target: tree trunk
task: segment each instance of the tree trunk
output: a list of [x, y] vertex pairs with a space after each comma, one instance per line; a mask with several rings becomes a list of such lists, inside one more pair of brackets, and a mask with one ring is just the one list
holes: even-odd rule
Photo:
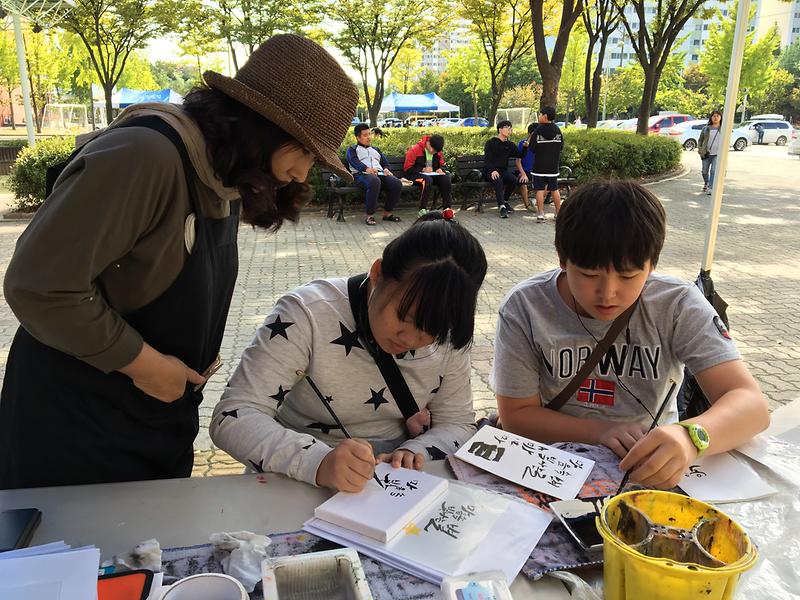
[[587, 48], [586, 58], [584, 72], [584, 102], [587, 113], [586, 117], [587, 123], [587, 128], [592, 128], [596, 127], [597, 116], [596, 111], [592, 110], [595, 88], [592, 81], [592, 68], [593, 51], [596, 41], [596, 37], [590, 36]]
[[477, 124], [477, 119], [479, 118], [478, 111], [478, 95], [476, 91], [473, 91], [472, 95], [473, 105], [473, 116], [475, 119]]
[[648, 135], [648, 123], [653, 100], [657, 83], [656, 70], [655, 66], [650, 66], [645, 71], [645, 80], [641, 103], [638, 114], [637, 133], [641, 135]]
[[14, 107], [13, 90], [9, 87], [8, 91], [9, 93], [9, 103], [11, 123], [12, 130], [16, 130]]
[[554, 107], [557, 105], [559, 84], [560, 80], [560, 67], [558, 70], [552, 67], [543, 71], [540, 70], [542, 78], [542, 94], [540, 104], [540, 110], [549, 106]]
[[103, 85], [105, 98], [106, 108], [106, 112], [107, 124], [110, 125], [113, 119], [113, 106], [112, 99], [113, 87], [108, 82], [104, 82]]
[[501, 100], [501, 96], [493, 97], [490, 107], [489, 113], [487, 116], [487, 120], [489, 121], [490, 125], [494, 124], [496, 116], [499, 106]]

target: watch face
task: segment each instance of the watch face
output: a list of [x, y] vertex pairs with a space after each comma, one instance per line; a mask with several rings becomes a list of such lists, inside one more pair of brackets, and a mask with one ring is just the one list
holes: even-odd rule
[[707, 443], [709, 439], [708, 435], [705, 429], [701, 427], [695, 427], [694, 430], [698, 440], [702, 442]]

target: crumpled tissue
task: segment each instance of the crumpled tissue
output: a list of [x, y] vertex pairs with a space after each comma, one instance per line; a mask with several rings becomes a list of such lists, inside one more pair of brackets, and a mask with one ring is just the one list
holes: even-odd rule
[[272, 542], [267, 536], [255, 534], [247, 531], [213, 533], [209, 538], [215, 550], [227, 554], [220, 560], [224, 573], [237, 579], [245, 588], [249, 594], [254, 590], [255, 586], [261, 579], [261, 563], [266, 557], [266, 547]]

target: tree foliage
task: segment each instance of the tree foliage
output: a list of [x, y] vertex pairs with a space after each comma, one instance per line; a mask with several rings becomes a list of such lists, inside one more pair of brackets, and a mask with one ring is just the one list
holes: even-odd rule
[[[728, 16], [710, 26], [710, 33], [699, 62], [701, 72], [708, 78], [707, 93], [712, 102], [721, 105], [724, 101], [727, 84], [734, 38], [738, 2], [734, 2]], [[755, 40], [755, 31], [748, 33], [745, 40], [737, 103], [746, 94], [757, 96], [763, 94], [769, 86], [776, 66], [776, 56], [779, 46], [779, 35], [774, 25], [761, 39]], [[754, 18], [756, 6], [752, 5], [750, 13], [750, 19]]]
[[0, 32], [0, 85], [7, 96], [10, 111], [11, 125], [13, 129], [16, 129], [14, 110], [15, 100], [14, 90], [19, 84], [19, 73], [16, 53], [14, 36], [12, 32], [7, 30]]
[[[328, 16], [342, 24], [341, 30], [332, 36], [333, 44], [359, 73], [371, 124], [376, 126], [378, 113], [384, 96], [387, 76], [401, 50], [414, 41], [431, 39], [441, 31], [442, 23], [440, 14], [441, 6], [427, 3], [421, 4], [414, 0], [339, 0], [328, 8]], [[374, 88], [369, 84], [374, 81]]]
[[471, 100], [472, 116], [480, 116], [479, 101], [481, 95], [489, 96], [490, 106], [493, 100], [491, 86], [491, 76], [485, 58], [482, 42], [475, 40], [468, 45], [461, 47], [450, 55], [446, 75], [462, 84], [462, 91], [468, 94]]
[[419, 76], [424, 70], [422, 63], [422, 50], [410, 44], [401, 49], [398, 54], [390, 73], [389, 84], [390, 88], [403, 94], [407, 94], [411, 92], [418, 80]]
[[582, 15], [583, 25], [587, 35], [587, 42], [584, 75], [584, 102], [587, 115], [587, 128], [593, 128], [597, 125], [602, 79], [602, 75], [608, 43], [611, 34], [617, 29], [619, 22], [619, 11], [611, 0], [597, 0], [586, 6]]
[[[585, 107], [576, 107], [576, 101], [584, 94], [585, 70], [587, 57], [588, 37], [582, 26], [578, 25], [574, 28], [565, 54], [560, 83], [560, 100], [557, 106], [559, 112], [563, 111], [566, 115], [566, 120], [570, 119], [570, 113], [575, 110], [576, 114], [585, 113]], [[583, 97], [580, 102], [583, 104]]]
[[461, 16], [470, 22], [470, 32], [477, 38], [489, 73], [489, 80], [492, 97], [487, 119], [493, 121], [498, 107], [507, 88], [510, 71], [513, 64], [533, 49], [533, 37], [531, 21], [531, 6], [528, 0], [461, 0]]

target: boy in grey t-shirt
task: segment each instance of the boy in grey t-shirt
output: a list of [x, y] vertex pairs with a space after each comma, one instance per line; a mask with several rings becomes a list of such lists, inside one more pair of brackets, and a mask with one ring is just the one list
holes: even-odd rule
[[[740, 445], [769, 425], [767, 402], [741, 359], [721, 319], [694, 285], [653, 273], [665, 238], [665, 212], [659, 201], [648, 190], [632, 182], [608, 182], [584, 186], [571, 196], [557, 218], [555, 241], [561, 267], [518, 284], [500, 306], [491, 379], [504, 429], [542, 442], [571, 441], [606, 445], [621, 457], [620, 469], [632, 469], [631, 480], [652, 487], [669, 488], [675, 486], [690, 463], [701, 453], [718, 454]], [[673, 379], [680, 383], [684, 364], [694, 375], [713, 406], [690, 422], [678, 424], [674, 398], [652, 433], [646, 433]], [[615, 319], [638, 300], [638, 305], [612, 346], [560, 411], [543, 407], [570, 383]]]

